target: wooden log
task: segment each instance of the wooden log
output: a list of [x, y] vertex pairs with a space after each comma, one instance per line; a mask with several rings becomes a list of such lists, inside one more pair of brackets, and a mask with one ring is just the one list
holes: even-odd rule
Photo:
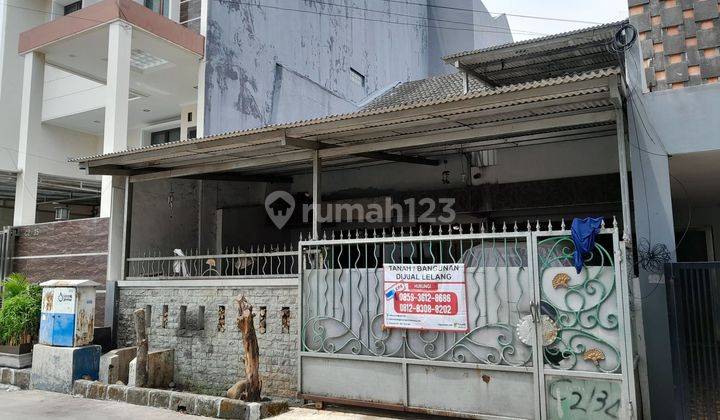
[[252, 306], [247, 301], [243, 294], [236, 299], [238, 310], [237, 326], [243, 337], [245, 374], [245, 379], [239, 381], [227, 391], [228, 398], [239, 399], [249, 402], [255, 402], [261, 400], [262, 383], [259, 373], [259, 348], [253, 320]]
[[135, 386], [140, 387], [146, 387], [148, 383], [148, 372], [147, 368], [148, 358], [148, 341], [145, 320], [145, 313], [144, 309], [138, 309], [134, 311], [134, 320], [136, 339], [137, 352], [136, 359], [136, 375]]

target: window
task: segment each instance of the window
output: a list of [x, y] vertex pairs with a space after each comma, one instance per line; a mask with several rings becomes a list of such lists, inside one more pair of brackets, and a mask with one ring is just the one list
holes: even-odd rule
[[180, 136], [181, 132], [180, 128], [172, 128], [174, 129], [163, 130], [151, 133], [151, 145], [161, 144], [180, 140]]
[[155, 12], [164, 16], [169, 16], [169, 10], [170, 0], [145, 0], [144, 2], [145, 6]]
[[66, 15], [78, 11], [82, 8], [82, 1], [77, 1], [64, 6], [63, 14]]
[[194, 31], [200, 33], [201, 6], [202, 0], [180, 0], [180, 14], [179, 23]]
[[350, 76], [352, 81], [356, 84], [363, 87], [365, 86], [365, 77], [363, 74], [352, 68], [350, 68]]
[[189, 127], [187, 130], [187, 138], [189, 139], [193, 139], [197, 138], [197, 127]]

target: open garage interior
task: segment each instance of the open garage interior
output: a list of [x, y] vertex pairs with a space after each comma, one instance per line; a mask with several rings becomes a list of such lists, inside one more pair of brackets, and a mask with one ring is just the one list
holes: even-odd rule
[[[101, 184], [99, 180], [81, 179], [43, 174], [39, 174], [38, 183], [36, 219], [38, 223], [96, 217], [100, 206]], [[4, 171], [0, 173], [0, 226], [12, 226], [14, 203], [17, 185], [15, 172]]]
[[[566, 134], [551, 133], [543, 144], [470, 151], [460, 147], [422, 156], [435, 164], [366, 161], [328, 168], [323, 171], [322, 204], [323, 234], [329, 236], [331, 231], [404, 228], [408, 230], [427, 227], [428, 223], [407, 220], [411, 203], [417, 216], [427, 211], [429, 216], [438, 217], [444, 209], [419, 201], [426, 198], [434, 203], [441, 199], [450, 199], [455, 213], [454, 224], [496, 226], [520, 224], [524, 228], [528, 221], [552, 221], [559, 227], [563, 219], [568, 225], [573, 217], [600, 216], [621, 220], [621, 198], [614, 124], [582, 129], [584, 139], [565, 140]], [[150, 254], [168, 256], [177, 248], [184, 252], [221, 253], [227, 250], [273, 249], [290, 246], [311, 231], [311, 222], [301, 209], [312, 204], [312, 174], [306, 169], [278, 169], [250, 175], [236, 172], [203, 175], [190, 179], [167, 179], [134, 183], [133, 189], [130, 257], [142, 257]], [[294, 214], [282, 229], [278, 229], [269, 216], [265, 201], [270, 192], [287, 191], [295, 200]], [[356, 213], [338, 215], [336, 210], [344, 203], [358, 204], [365, 210], [371, 202], [385, 207], [387, 203], [402, 206], [402, 211], [391, 214], [389, 219], [380, 223], [367, 223]]]
[[677, 257], [679, 262], [699, 262], [714, 261], [720, 254], [720, 184], [718, 180], [720, 176], [720, 151], [710, 151], [671, 156], [670, 163], [671, 185], [677, 249]]

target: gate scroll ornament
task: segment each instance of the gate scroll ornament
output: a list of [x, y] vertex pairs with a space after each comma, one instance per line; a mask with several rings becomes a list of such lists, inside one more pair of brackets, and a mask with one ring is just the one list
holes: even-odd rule
[[[458, 399], [465, 408], [459, 410], [444, 399], [434, 399], [439, 389], [463, 390], [468, 380], [478, 379], [466, 372], [485, 370], [495, 372], [493, 383], [512, 383], [524, 388], [522, 393], [535, 392], [534, 404], [521, 407], [511, 415], [520, 418], [634, 418], [635, 394], [633, 382], [631, 320], [625, 278], [624, 246], [615, 220], [611, 230], [602, 225], [600, 235], [591, 252], [584, 254], [584, 266], [578, 274], [573, 263], [575, 245], [563, 222], [559, 229], [541, 229], [540, 223], [519, 232], [518, 227], [464, 232], [461, 227], [433, 227], [431, 231], [397, 235], [392, 231], [350, 234], [301, 242], [300, 317], [300, 390], [317, 397], [356, 399], [355, 389], [336, 390], [337, 384], [324, 382], [327, 365], [341, 368], [334, 381], [343, 381], [344, 369], [356, 370], [364, 362], [370, 371], [396, 372], [387, 394], [373, 394], [373, 400], [420, 409], [428, 408], [468, 414], [506, 415], [515, 402], [515, 394], [479, 385], [487, 394], [476, 400]], [[385, 264], [435, 264], [464, 263], [469, 331], [447, 332], [383, 327]], [[427, 392], [427, 376], [441, 370], [443, 382]]]
[[614, 259], [602, 245], [596, 243], [593, 251], [585, 257], [585, 266], [579, 275], [562, 272], [552, 276], [553, 266], [568, 266], [573, 260], [573, 242], [568, 236], [546, 238], [538, 242], [538, 247], [548, 248], [549, 251], [539, 258], [539, 269], [541, 310], [551, 317], [558, 327], [557, 340], [544, 348], [544, 359], [547, 364], [557, 369], [571, 370], [577, 369], [588, 370], [594, 369], [604, 373], [616, 373], [621, 371], [621, 354], [618, 345], [619, 319], [617, 314]]
[[[527, 262], [527, 233], [519, 233], [484, 237], [445, 236], [442, 241], [427, 240], [421, 237], [416, 240], [400, 242], [345, 243], [310, 247], [308, 262], [310, 267], [305, 272], [303, 296], [305, 300], [301, 338], [303, 351], [417, 359], [421, 360], [520, 366], [532, 366], [532, 346], [521, 342], [516, 335], [516, 325], [529, 306], [532, 291], [529, 282]], [[383, 328], [383, 263], [465, 263], [470, 328], [468, 332], [461, 333]]]

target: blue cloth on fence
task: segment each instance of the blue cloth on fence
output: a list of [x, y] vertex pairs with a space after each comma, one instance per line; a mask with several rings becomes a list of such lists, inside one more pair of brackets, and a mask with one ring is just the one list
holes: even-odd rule
[[583, 256], [593, 250], [596, 236], [600, 231], [603, 219], [601, 218], [593, 218], [590, 217], [582, 219], [575, 218], [572, 223], [571, 230], [571, 236], [575, 246], [573, 262], [577, 272], [579, 275], [584, 265], [584, 261]]

